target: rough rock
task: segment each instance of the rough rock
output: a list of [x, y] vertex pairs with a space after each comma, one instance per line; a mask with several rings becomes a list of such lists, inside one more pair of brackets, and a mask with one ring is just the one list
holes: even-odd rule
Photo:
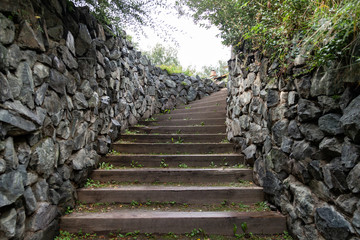
[[318, 229], [325, 238], [330, 240], [347, 239], [351, 232], [351, 226], [349, 222], [340, 214], [337, 212], [331, 207], [324, 206], [324, 207], [317, 208], [315, 212], [315, 221], [317, 229]]
[[17, 211], [13, 208], [12, 208], [8, 211], [7, 211], [3, 214], [2, 215], [0, 219], [0, 230], [4, 232], [6, 237], [9, 239], [15, 236], [16, 226]]
[[53, 171], [56, 166], [59, 154], [59, 150], [57, 146], [56, 146], [51, 138], [48, 138], [41, 141], [36, 145], [33, 147], [32, 151], [30, 164], [35, 168], [36, 168], [37, 172], [44, 175], [45, 177], [50, 175]]
[[89, 152], [84, 149], [81, 149], [81, 150], [74, 154], [70, 157], [70, 161], [72, 162], [73, 168], [75, 170], [81, 170], [88, 167], [94, 167], [95, 165], [96, 164], [94, 159], [91, 159], [89, 155], [90, 155]]
[[284, 172], [290, 173], [292, 168], [291, 163], [288, 156], [280, 150], [275, 148], [272, 148], [270, 152], [266, 155], [266, 165], [273, 170], [278, 173], [281, 171], [286, 171]]
[[16, 151], [15, 151], [13, 138], [11, 137], [10, 137], [5, 140], [5, 141], [4, 160], [5, 158], [7, 168], [10, 169], [16, 170], [18, 168], [19, 162]]
[[348, 169], [352, 169], [360, 160], [360, 147], [349, 142], [345, 142], [343, 145], [341, 153], [341, 161], [343, 166]]
[[359, 199], [356, 197], [350, 194], [345, 194], [347, 195], [341, 195], [336, 199], [335, 203], [344, 211], [349, 214], [353, 214], [356, 209], [356, 204], [358, 203]]
[[358, 163], [351, 171], [347, 177], [347, 179], [346, 179], [349, 189], [352, 190], [353, 193], [359, 193], [360, 191], [360, 163]]
[[298, 127], [296, 120], [291, 120], [288, 126], [288, 135], [293, 138], [297, 140], [302, 139], [302, 135]]
[[27, 229], [31, 230], [32, 231], [45, 230], [48, 225], [48, 224], [52, 222], [58, 214], [57, 209], [55, 205], [51, 205], [48, 203], [43, 202], [38, 204], [38, 208], [36, 211], [31, 217], [27, 223]]
[[344, 130], [346, 135], [352, 139], [355, 143], [360, 143], [360, 110], [358, 106], [360, 106], [360, 96], [358, 96], [344, 109], [344, 113], [342, 117], [340, 119], [341, 124]]
[[0, 43], [5, 44], [9, 44], [13, 42], [14, 41], [15, 33], [15, 26], [13, 22], [7, 18], [1, 13], [0, 14]]
[[303, 135], [304, 137], [305, 135], [305, 139], [309, 141], [318, 143], [319, 142], [326, 136], [324, 134], [317, 125], [309, 123], [305, 123], [300, 125], [300, 130]]
[[1, 72], [0, 75], [0, 102], [4, 102], [5, 101], [13, 98], [10, 85], [6, 76], [4, 76]]
[[29, 215], [35, 211], [37, 207], [37, 202], [34, 194], [33, 193], [32, 189], [29, 187], [27, 187], [24, 193], [24, 195], [26, 210], [28, 214]]
[[330, 135], [338, 135], [343, 133], [344, 131], [341, 125], [340, 120], [341, 116], [337, 114], [334, 114], [330, 113], [319, 118], [318, 123], [321, 130]]
[[298, 103], [297, 111], [298, 111], [299, 120], [303, 122], [318, 118], [319, 117], [320, 117], [322, 112], [319, 107], [316, 106], [315, 103], [305, 99], [300, 99]]
[[320, 143], [319, 145], [319, 149], [323, 151], [325, 155], [328, 155], [333, 157], [337, 157], [341, 155], [342, 149], [342, 144], [335, 138], [324, 138]]
[[34, 31], [31, 27], [29, 22], [27, 21], [25, 21], [22, 26], [21, 30], [19, 34], [18, 41], [19, 46], [23, 48], [27, 48], [36, 50], [45, 51], [44, 43], [43, 43], [42, 39], [39, 39], [37, 35], [36, 35]]
[[308, 158], [310, 158], [315, 151], [315, 150], [310, 144], [310, 143], [304, 140], [302, 141], [295, 141], [293, 145], [292, 152], [290, 156], [297, 160], [302, 160]]
[[277, 146], [281, 146], [283, 138], [286, 134], [288, 130], [288, 127], [289, 121], [286, 119], [278, 121], [274, 124], [271, 130], [272, 130], [272, 135], [273, 139]]
[[0, 176], [0, 190], [2, 194], [0, 196], [0, 207], [3, 207], [11, 204], [15, 202], [19, 197], [23, 195], [24, 191], [23, 181], [21, 173], [16, 171], [10, 171], [12, 172], [5, 173], [1, 175]]
[[83, 56], [88, 50], [91, 44], [92, 40], [89, 32], [87, 26], [81, 23], [79, 25], [79, 34], [77, 38], [76, 39], [76, 54], [79, 56]]

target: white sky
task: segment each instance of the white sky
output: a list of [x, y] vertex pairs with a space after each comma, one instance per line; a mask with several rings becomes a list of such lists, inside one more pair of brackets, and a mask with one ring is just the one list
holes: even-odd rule
[[215, 28], [207, 29], [197, 25], [190, 19], [183, 17], [179, 19], [175, 14], [162, 14], [157, 17], [165, 22], [165, 23], [175, 27], [181, 31], [173, 32], [169, 31], [169, 33], [173, 35], [180, 46], [176, 46], [170, 42], [166, 43], [151, 29], [144, 29], [148, 38], [140, 35], [136, 40], [139, 44], [141, 50], [150, 51], [156, 43], [160, 43], [166, 46], [170, 46], [174, 47], [178, 50], [178, 56], [180, 63], [183, 67], [193, 66], [200, 71], [202, 66], [207, 66], [211, 65], [216, 67], [219, 60], [228, 61], [230, 58], [230, 48], [223, 45], [222, 46], [221, 39], [215, 36], [220, 32]]

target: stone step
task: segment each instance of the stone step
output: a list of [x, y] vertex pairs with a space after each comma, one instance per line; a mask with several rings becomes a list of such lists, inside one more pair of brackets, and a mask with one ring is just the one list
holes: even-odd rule
[[85, 233], [105, 233], [121, 231], [123, 233], [138, 231], [142, 233], [166, 234], [170, 232], [177, 234], [184, 234], [190, 232], [194, 229], [203, 229], [206, 234], [213, 234], [229, 236], [233, 235], [234, 225], [238, 227], [238, 234], [242, 234], [241, 225], [245, 221], [248, 229], [247, 231], [256, 234], [279, 234], [286, 231], [286, 218], [277, 212], [178, 212], [160, 211], [138, 210], [119, 210], [105, 213], [75, 213], [62, 217], [60, 224], [60, 228], [73, 233], [77, 233], [80, 229]]
[[168, 120], [170, 119], [164, 119], [160, 121], [140, 121], [139, 124], [144, 125], [155, 126], [159, 126], [161, 123], [161, 126], [188, 126], [199, 125], [204, 124], [205, 126], [208, 125], [221, 125], [225, 124], [225, 117], [221, 117], [223, 118], [214, 118], [202, 119], [204, 118], [198, 119], [193, 119], [189, 120], [185, 118], [186, 119], [174, 119]]
[[123, 186], [120, 185], [112, 188], [88, 188], [78, 189], [77, 193], [79, 201], [86, 203], [131, 203], [132, 201], [145, 202], [149, 200], [153, 202], [165, 202], [174, 201], [178, 203], [199, 204], [214, 204], [223, 202], [225, 200], [229, 202], [241, 202], [245, 204], [250, 204], [263, 201], [264, 197], [263, 189], [260, 187], [244, 187], [210, 186], [155, 186], [151, 185]]
[[223, 106], [210, 105], [198, 106], [193, 107], [191, 106], [185, 106], [185, 108], [177, 108], [176, 110], [172, 110], [171, 113], [185, 113], [202, 112], [217, 111], [221, 111], [226, 110], [225, 104], [221, 105]]
[[228, 168], [209, 168], [205, 169], [201, 168], [135, 168], [133, 169], [124, 169], [102, 170], [96, 170], [92, 172], [91, 177], [93, 180], [97, 180], [101, 182], [115, 181], [120, 182], [130, 182], [153, 183], [157, 182], [162, 183], [169, 183], [167, 182], [176, 183], [222, 183], [239, 182], [239, 180], [252, 181], [252, 169]]
[[158, 153], [165, 154], [179, 154], [183, 153], [194, 154], [198, 154], [221, 153], [229, 153], [234, 152], [234, 148], [233, 144], [227, 143], [183, 143], [179, 144], [157, 143], [118, 143], [113, 145], [113, 150], [120, 153], [143, 154], [154, 154]]
[[109, 155], [102, 157], [101, 161], [110, 163], [114, 166], [119, 167], [127, 167], [131, 166], [131, 163], [137, 163], [142, 165], [145, 167], [159, 167], [162, 160], [171, 167], [176, 167], [180, 164], [183, 163], [190, 167], [198, 167], [221, 166], [233, 166], [237, 164], [245, 164], [245, 161], [243, 155], [237, 154], [214, 154], [192, 155], [182, 155], [178, 154], [174, 155], [149, 155], [145, 154], [141, 155], [131, 155], [124, 154], [120, 155]]
[[182, 142], [182, 141], [186, 143], [192, 142], [203, 143], [218, 143], [222, 141], [226, 141], [227, 139], [227, 135], [225, 134], [161, 134], [157, 135], [145, 134], [136, 134], [134, 135], [122, 135], [121, 138], [122, 141], [125, 141], [141, 143], [171, 143]]
[[225, 133], [226, 131], [226, 126], [224, 125], [201, 125], [197, 126], [157, 126], [135, 127], [130, 127], [129, 129], [130, 131], [134, 131], [140, 133], [144, 133], [151, 134], [155, 133], [166, 134], [176, 134], [174, 133], [182, 134], [180, 133], [187, 134], [191, 133], [198, 134], [210, 134]]
[[175, 113], [158, 115], [154, 117], [159, 121], [161, 120], [182, 119], [204, 119], [204, 120], [208, 118], [223, 118], [225, 122], [226, 116], [226, 112], [222, 110], [223, 111], [213, 112], [214, 111], [205, 112], [185, 113], [181, 113], [177, 114]]

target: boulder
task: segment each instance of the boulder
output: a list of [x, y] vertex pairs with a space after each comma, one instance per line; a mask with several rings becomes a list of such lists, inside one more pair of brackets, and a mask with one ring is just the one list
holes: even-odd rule
[[19, 197], [23, 195], [24, 191], [23, 181], [21, 173], [17, 171], [10, 171], [12, 172], [5, 173], [1, 175], [0, 176], [0, 192], [2, 193], [0, 196], [0, 207], [3, 207], [11, 204], [15, 202]]
[[27, 21], [25, 21], [22, 26], [20, 31], [19, 36], [17, 40], [20, 47], [25, 48], [27, 48], [35, 50], [39, 50], [43, 52], [45, 52], [45, 49], [44, 44], [42, 39], [38, 37], [40, 35], [37, 35], [31, 27], [29, 22]]
[[351, 234], [351, 230], [352, 228], [349, 222], [339, 213], [331, 207], [325, 206], [323, 207], [317, 208], [315, 211], [315, 223], [317, 228], [321, 233], [327, 240], [332, 240], [347, 239], [347, 237]]
[[344, 133], [344, 131], [341, 125], [341, 124], [340, 120], [341, 116], [337, 114], [330, 113], [319, 118], [318, 122], [320, 130], [321, 130], [330, 135], [338, 135]]
[[315, 103], [305, 99], [300, 99], [298, 103], [297, 112], [298, 110], [298, 116], [300, 121], [303, 122], [319, 118], [320, 117], [322, 112], [319, 107], [316, 106]]
[[54, 144], [53, 140], [50, 138], [46, 138], [41, 141], [32, 148], [32, 152], [31, 156], [30, 165], [34, 167], [37, 171], [38, 173], [43, 175], [45, 177], [49, 176], [54, 170], [55, 166], [56, 167], [59, 155], [59, 151], [58, 146]]
[[351, 171], [348, 175], [346, 179], [346, 181], [350, 190], [354, 193], [359, 193], [360, 191], [360, 163], [358, 163]]
[[2, 14], [1, 12], [0, 14], [0, 43], [5, 44], [10, 44], [14, 41], [15, 33], [15, 26], [13, 22]]
[[4, 232], [7, 239], [9, 239], [15, 236], [16, 228], [17, 211], [13, 208], [11, 208], [11, 209], [2, 214], [0, 220], [0, 230]]

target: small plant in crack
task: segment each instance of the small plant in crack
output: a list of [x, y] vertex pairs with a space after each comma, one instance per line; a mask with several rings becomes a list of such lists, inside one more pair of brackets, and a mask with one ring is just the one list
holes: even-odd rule
[[165, 161], [165, 159], [162, 159], [160, 163], [160, 166], [161, 168], [165, 168], [169, 167], [169, 163], [168, 165]]
[[104, 162], [100, 163], [99, 164], [99, 169], [106, 170], [110, 170], [114, 169], [114, 166], [112, 164]]
[[141, 164], [137, 162], [139, 161], [134, 161], [134, 160], [130, 163], [130, 167], [133, 168], [141, 168], [144, 166]]
[[188, 168], [188, 164], [187, 166], [185, 163], [181, 163], [177, 166], [180, 168]]

